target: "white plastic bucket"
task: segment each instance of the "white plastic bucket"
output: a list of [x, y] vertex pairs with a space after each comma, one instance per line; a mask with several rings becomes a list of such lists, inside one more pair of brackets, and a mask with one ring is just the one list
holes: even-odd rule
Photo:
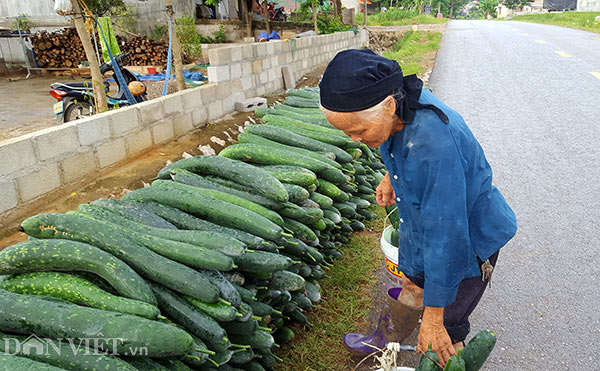
[[[381, 249], [385, 257], [385, 280], [388, 288], [395, 287], [401, 287], [402, 273], [398, 268], [398, 248], [396, 247], [390, 242], [393, 229], [392, 225], [385, 227], [381, 237], [380, 244]], [[387, 223], [387, 216], [384, 222], [384, 227]]]

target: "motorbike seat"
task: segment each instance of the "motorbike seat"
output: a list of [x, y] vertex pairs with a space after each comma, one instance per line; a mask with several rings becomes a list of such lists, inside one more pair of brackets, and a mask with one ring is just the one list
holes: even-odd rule
[[[84, 81], [80, 82], [60, 83], [56, 83], [56, 88], [63, 88], [73, 90], [90, 90], [92, 89], [92, 85], [91, 81]], [[109, 88], [109, 86], [108, 82], [104, 82], [105, 87], [105, 91], [108, 92]]]

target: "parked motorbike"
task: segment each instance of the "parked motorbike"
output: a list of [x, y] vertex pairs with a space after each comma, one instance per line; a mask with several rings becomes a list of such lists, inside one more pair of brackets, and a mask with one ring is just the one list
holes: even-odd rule
[[[267, 9], [269, 20], [274, 21], [287, 21], [287, 15], [285, 12], [284, 8], [275, 2], [267, 2]], [[254, 8], [256, 13], [264, 16], [264, 9], [262, 3], [258, 0], [254, 0]]]
[[[95, 114], [94, 95], [91, 81], [85, 81], [81, 82], [64, 83], [58, 82], [51, 84], [50, 95], [58, 100], [53, 106], [53, 111], [56, 116], [57, 122], [64, 123]], [[143, 102], [146, 98], [146, 87], [132, 72], [123, 67], [130, 53], [123, 53], [114, 58], [123, 75], [127, 86], [121, 86], [117, 78], [115, 80], [118, 86], [118, 93], [114, 96], [108, 95], [110, 87], [108, 81], [103, 82], [107, 96], [107, 102], [109, 110], [125, 106], [130, 105], [125, 94], [125, 87], [129, 89], [137, 102]], [[100, 71], [103, 75], [110, 71], [115, 71], [111, 61], [100, 65]]]
[[273, 12], [269, 11], [270, 15], [270, 19], [276, 21], [283, 21], [283, 22], [287, 21], [287, 15], [285, 12], [283, 7], [280, 7], [275, 9], [274, 8]]

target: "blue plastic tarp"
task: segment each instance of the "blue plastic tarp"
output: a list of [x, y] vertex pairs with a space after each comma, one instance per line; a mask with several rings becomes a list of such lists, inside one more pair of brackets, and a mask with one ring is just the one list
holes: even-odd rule
[[280, 39], [280, 38], [279, 34], [275, 31], [273, 31], [269, 34], [268, 34], [265, 32], [259, 34], [258, 39], [261, 40], [261, 39], [272, 40]]
[[[184, 68], [183, 72], [185, 81], [204, 81], [208, 79], [200, 72], [192, 72]], [[143, 75], [135, 73], [136, 77], [141, 81], [164, 81], [166, 76], [164, 73], [151, 74], [147, 75]], [[105, 80], [107, 81], [112, 82], [116, 81], [112, 78]], [[175, 74], [172, 74], [171, 79], [175, 79]]]

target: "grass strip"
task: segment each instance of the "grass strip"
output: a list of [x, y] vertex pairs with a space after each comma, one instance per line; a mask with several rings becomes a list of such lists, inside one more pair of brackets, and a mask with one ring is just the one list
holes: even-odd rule
[[[448, 18], [437, 18], [433, 16], [424, 14], [419, 14], [418, 11], [412, 11], [394, 8], [396, 9], [390, 9], [384, 12], [375, 13], [367, 16], [367, 26], [396, 26], [411, 25], [416, 22], [418, 24], [442, 24], [447, 22]], [[362, 26], [363, 18], [363, 13], [358, 13], [355, 17], [355, 23]]]
[[365, 223], [365, 230], [354, 234], [348, 244], [340, 249], [343, 253], [342, 257], [335, 261], [333, 268], [327, 272], [329, 277], [320, 281], [324, 300], [306, 314], [313, 325], [309, 329], [294, 325], [292, 328], [296, 335], [295, 340], [276, 353], [285, 361], [277, 367], [281, 370], [316, 370], [321, 371], [346, 370], [351, 356], [342, 343], [343, 335], [363, 327], [367, 314], [373, 309], [372, 294], [377, 281], [374, 274], [381, 265], [383, 257], [379, 245], [385, 214], [383, 207], [371, 206], [370, 210], [377, 214], [378, 218]]
[[591, 32], [600, 33], [600, 21], [595, 21], [596, 17], [600, 16], [600, 12], [553, 12], [551, 13], [520, 15], [511, 18], [511, 21], [520, 21], [554, 25], [583, 30]]
[[427, 61], [431, 61], [435, 60], [441, 39], [442, 34], [438, 32], [412, 31], [407, 31], [403, 36], [391, 49], [384, 52], [383, 56], [390, 59], [395, 60], [399, 63], [405, 76], [412, 74], [422, 75], [429, 68]]

